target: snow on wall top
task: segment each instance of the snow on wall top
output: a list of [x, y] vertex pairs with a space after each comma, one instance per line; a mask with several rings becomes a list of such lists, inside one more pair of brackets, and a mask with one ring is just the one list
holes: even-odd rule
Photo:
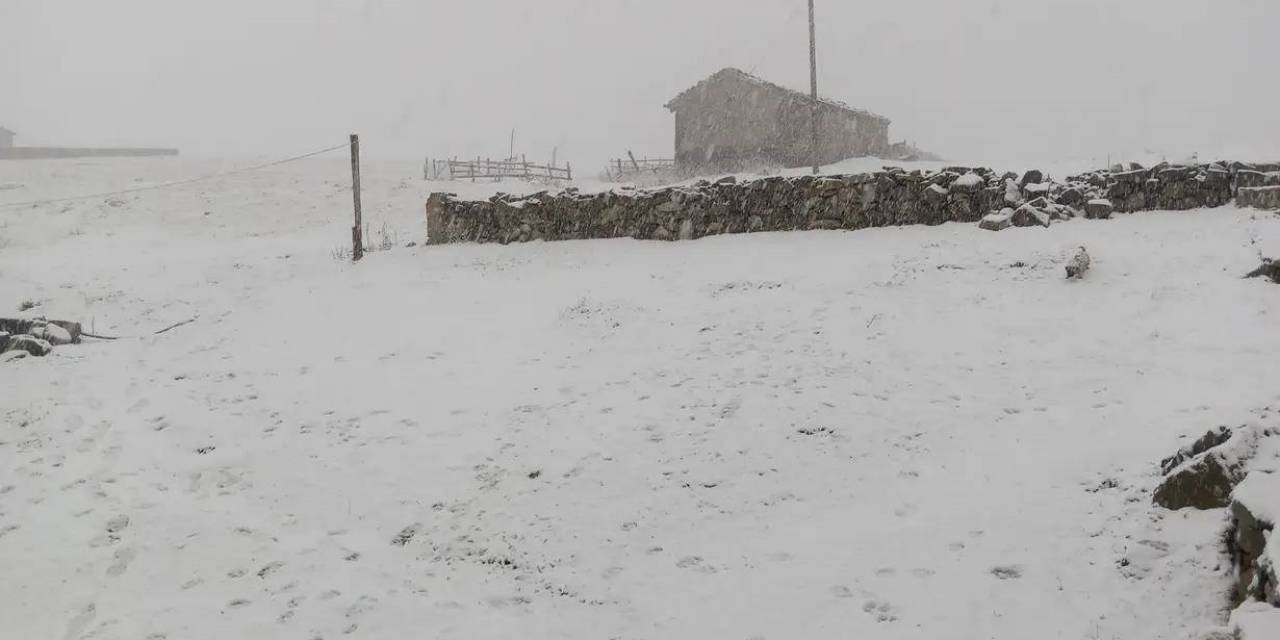
[[[678, 105], [690, 96], [711, 84], [731, 79], [744, 81], [769, 90], [787, 94], [798, 101], [808, 103], [811, 99], [808, 94], [781, 86], [735, 68], [730, 67], [721, 70], [682, 92], [666, 104], [665, 108], [674, 111]], [[819, 96], [819, 103], [851, 114], [876, 120], [882, 122], [887, 125], [891, 123], [891, 119], [869, 111], [855, 108], [843, 102]]]

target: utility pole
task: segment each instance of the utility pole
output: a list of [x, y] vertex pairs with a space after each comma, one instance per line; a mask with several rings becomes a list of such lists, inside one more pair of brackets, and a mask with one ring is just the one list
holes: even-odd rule
[[816, 176], [820, 171], [821, 159], [819, 147], [819, 105], [818, 100], [817, 77], [816, 34], [814, 0], [808, 0], [809, 19], [811, 90], [812, 109], [811, 113], [813, 172]]

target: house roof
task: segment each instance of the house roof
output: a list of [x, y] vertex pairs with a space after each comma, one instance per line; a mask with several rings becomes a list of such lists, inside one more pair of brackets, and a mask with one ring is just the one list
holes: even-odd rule
[[0, 127], [0, 133], [2, 133], [12, 135], [16, 135], [16, 132], [13, 131], [5, 127], [1, 126]]
[[[725, 68], [679, 94], [664, 106], [668, 109], [674, 111], [677, 106], [693, 94], [711, 84], [725, 80], [734, 79], [744, 81], [769, 90], [786, 93], [798, 101], [808, 103], [811, 99], [810, 95], [775, 84], [736, 68]], [[819, 97], [819, 103], [842, 111], [878, 120], [887, 124], [891, 121], [884, 116], [868, 111], [851, 107], [846, 103], [826, 98]]]

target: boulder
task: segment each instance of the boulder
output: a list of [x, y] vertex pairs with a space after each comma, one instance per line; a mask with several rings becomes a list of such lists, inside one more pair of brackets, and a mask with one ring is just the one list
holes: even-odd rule
[[1114, 207], [1110, 200], [1104, 199], [1094, 199], [1087, 203], [1085, 209], [1085, 217], [1091, 219], [1109, 219], [1114, 211]]
[[1229, 507], [1231, 493], [1234, 488], [1243, 478], [1243, 470], [1229, 465], [1222, 457], [1211, 452], [1206, 454], [1167, 477], [1156, 489], [1154, 495], [1154, 503], [1167, 509], [1176, 510], [1186, 508], [1207, 509]]
[[1084, 200], [1084, 195], [1079, 189], [1073, 188], [1068, 188], [1056, 197], [1056, 203], [1066, 206], [1070, 206], [1074, 207], [1080, 205]]
[[[1277, 573], [1280, 569], [1268, 557], [1267, 548], [1269, 539], [1273, 534], [1275, 523], [1266, 518], [1257, 507], [1251, 505], [1252, 500], [1246, 496], [1231, 502], [1230, 509], [1232, 522], [1231, 533], [1231, 555], [1235, 558], [1237, 580], [1232, 593], [1233, 604], [1237, 606], [1248, 600], [1258, 600], [1280, 607], [1280, 598]], [[1248, 487], [1244, 485], [1243, 493], [1248, 494]]]
[[1045, 179], [1042, 171], [1033, 169], [1024, 173], [1020, 182], [1020, 186], [1025, 187], [1031, 184], [1039, 184]]
[[1016, 227], [1032, 227], [1037, 226], [1048, 227], [1051, 223], [1049, 215], [1045, 212], [1032, 206], [1028, 203], [1016, 209], [1011, 218], [1012, 225]]
[[1014, 209], [1006, 209], [1001, 212], [989, 214], [983, 217], [979, 224], [980, 229], [994, 231], [999, 231], [1008, 228], [1012, 226], [1012, 217], [1014, 213]]
[[1240, 188], [1237, 192], [1237, 204], [1242, 207], [1249, 207], [1261, 209], [1280, 209], [1280, 186]]
[[1005, 189], [1004, 204], [1015, 207], [1020, 205], [1025, 201], [1020, 187], [1011, 179], [1007, 179], [1005, 183]]
[[5, 347], [5, 352], [18, 351], [23, 351], [33, 356], [44, 356], [51, 352], [52, 346], [48, 341], [24, 334], [25, 335], [18, 335], [10, 336]]
[[985, 180], [979, 175], [973, 172], [969, 172], [962, 175], [953, 182], [950, 187], [953, 192], [964, 193], [974, 193], [983, 189], [986, 185]]
[[1261, 266], [1250, 273], [1246, 274], [1245, 278], [1265, 277], [1280, 285], [1280, 262], [1264, 258]]
[[1232, 491], [1249, 474], [1246, 465], [1256, 454], [1261, 436], [1268, 435], [1269, 431], [1249, 426], [1233, 430], [1221, 429], [1217, 432], [1210, 432], [1176, 454], [1162, 461], [1165, 478], [1154, 492], [1153, 500], [1155, 504], [1173, 510], [1188, 508], [1204, 509], [1223, 508], [1231, 505]]

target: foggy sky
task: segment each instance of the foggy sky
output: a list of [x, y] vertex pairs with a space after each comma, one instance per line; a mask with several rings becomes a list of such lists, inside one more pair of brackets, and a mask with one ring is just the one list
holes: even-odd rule
[[[296, 152], [338, 143], [350, 132], [360, 132], [368, 152], [412, 156], [504, 156], [514, 127], [517, 151], [544, 161], [557, 146], [561, 157], [589, 170], [630, 148], [640, 155], [671, 155], [673, 118], [662, 105], [680, 91], [724, 66], [736, 66], [795, 89], [808, 89], [806, 0], [0, 0], [0, 125], [19, 131], [19, 143], [177, 145], [187, 152]], [[818, 0], [821, 93], [888, 116], [892, 140], [907, 139], [956, 159], [1088, 157], [1144, 151], [1173, 154], [1199, 150], [1202, 157], [1248, 150], [1280, 159], [1280, 82], [1275, 82], [1280, 2], [1266, 0]]]

